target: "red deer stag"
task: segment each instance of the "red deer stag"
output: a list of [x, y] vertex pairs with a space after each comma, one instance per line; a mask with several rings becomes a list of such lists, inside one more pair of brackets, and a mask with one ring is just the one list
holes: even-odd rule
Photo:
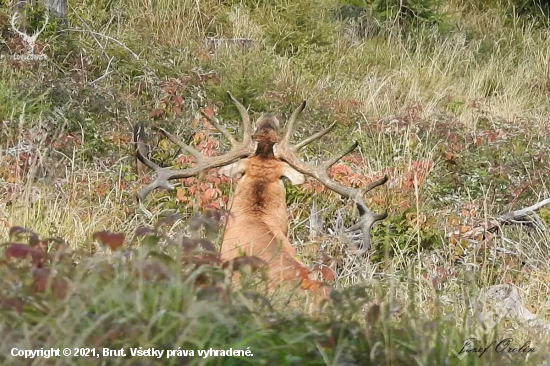
[[243, 255], [260, 257], [268, 264], [269, 287], [273, 288], [284, 282], [300, 279], [302, 288], [327, 296], [328, 288], [315, 280], [303, 263], [296, 258], [294, 249], [287, 237], [287, 223], [288, 219], [283, 178], [288, 178], [292, 184], [302, 184], [305, 180], [304, 174], [314, 178], [328, 188], [346, 198], [353, 199], [357, 206], [360, 217], [359, 222], [347, 231], [363, 230], [363, 249], [357, 249], [357, 254], [363, 254], [368, 250], [370, 243], [370, 229], [374, 223], [385, 218], [387, 213], [375, 214], [368, 209], [362, 198], [365, 193], [387, 181], [385, 177], [361, 189], [345, 187], [328, 178], [327, 170], [340, 159], [357, 147], [359, 143], [355, 142], [343, 152], [315, 167], [301, 161], [296, 155], [299, 150], [330, 132], [336, 123], [293, 146], [290, 142], [296, 119], [305, 107], [305, 101], [294, 111], [289, 120], [283, 138], [279, 134], [280, 127], [278, 121], [273, 115], [266, 113], [258, 119], [253, 133], [248, 111], [230, 94], [228, 94], [240, 113], [243, 125], [243, 138], [240, 143], [215, 119], [203, 113], [204, 117], [229, 140], [232, 146], [230, 151], [222, 156], [206, 157], [190, 146], [181, 142], [165, 130], [159, 129], [167, 138], [182, 149], [196, 158], [196, 167], [180, 170], [160, 167], [147, 158], [142, 152], [144, 143], [137, 137], [136, 157], [146, 166], [156, 171], [157, 178], [138, 193], [140, 203], [155, 188], [174, 189], [168, 181], [195, 176], [207, 169], [221, 167], [219, 173], [232, 177], [242, 175], [235, 192], [221, 246], [221, 259], [228, 261]]

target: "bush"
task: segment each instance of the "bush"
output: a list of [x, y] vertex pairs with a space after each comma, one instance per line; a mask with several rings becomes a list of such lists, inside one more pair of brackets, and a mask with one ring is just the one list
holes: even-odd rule
[[490, 9], [497, 9], [503, 13], [508, 17], [519, 17], [536, 20], [540, 22], [547, 23], [550, 16], [550, 0], [469, 0], [462, 0], [462, 6], [471, 11], [486, 11]]
[[355, 9], [355, 14], [359, 14], [358, 10], [362, 8], [377, 19], [383, 22], [392, 22], [396, 21], [401, 25], [407, 28], [423, 25], [435, 25], [441, 23], [442, 17], [438, 10], [440, 4], [440, 0], [366, 0], [362, 1], [356, 0], [344, 0], [341, 1], [344, 14], [349, 13], [351, 9]]

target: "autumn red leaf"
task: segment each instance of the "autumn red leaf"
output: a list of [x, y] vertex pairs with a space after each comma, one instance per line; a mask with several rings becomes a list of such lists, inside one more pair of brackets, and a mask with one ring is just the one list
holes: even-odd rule
[[323, 279], [330, 282], [334, 281], [335, 277], [335, 274], [333, 270], [329, 267], [325, 265], [321, 264], [317, 264], [313, 267], [313, 271], [316, 271], [322, 275]]
[[[178, 95], [174, 95], [173, 94], [172, 99], [177, 106], [180, 107], [182, 106], [184, 101], [182, 97]], [[181, 112], [181, 109], [180, 110]]]
[[8, 244], [4, 252], [4, 256], [8, 261], [12, 259], [25, 259], [30, 256], [32, 258], [33, 264], [37, 265], [41, 263], [45, 256], [45, 252], [41, 248], [33, 247], [29, 245], [16, 243], [11, 243], [13, 244]]
[[186, 194], [185, 189], [179, 187], [177, 188], [176, 189], [176, 199], [180, 202], [185, 202], [189, 200], [189, 199]]
[[99, 241], [102, 245], [107, 246], [112, 250], [116, 250], [122, 246], [124, 242], [125, 236], [123, 233], [114, 233], [107, 231], [101, 231], [99, 232], [95, 232], [92, 237], [95, 240]]
[[320, 288], [322, 284], [321, 283], [317, 281], [311, 280], [309, 278], [305, 278], [303, 279], [302, 279], [300, 284], [302, 289], [305, 290], [315, 291], [319, 289]]
[[39, 241], [39, 236], [35, 233], [32, 231], [22, 227], [16, 226], [15, 226], [11, 228], [10, 227], [9, 236], [11, 238], [14, 236], [21, 236], [28, 235], [29, 239], [29, 243], [31, 246], [35, 246]]
[[19, 315], [21, 315], [23, 310], [24, 302], [21, 300], [17, 298], [10, 298], [3, 295], [0, 295], [0, 306], [4, 307], [5, 308], [9, 308], [13, 309], [17, 311]]
[[51, 269], [45, 268], [36, 268], [33, 273], [34, 281], [32, 286], [35, 292], [46, 292], [49, 282], [53, 293], [56, 298], [61, 299], [65, 299], [68, 293], [69, 287], [68, 281], [64, 278], [58, 275], [53, 275]]
[[150, 118], [154, 119], [161, 116], [164, 112], [163, 110], [156, 108], [158, 109], [154, 109], [149, 112], [149, 118]]

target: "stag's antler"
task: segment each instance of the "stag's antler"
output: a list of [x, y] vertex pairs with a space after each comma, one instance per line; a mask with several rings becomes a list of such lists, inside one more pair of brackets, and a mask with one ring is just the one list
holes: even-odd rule
[[13, 14], [11, 21], [11, 25], [13, 30], [17, 33], [24, 38], [28, 37], [28, 35], [26, 33], [19, 31], [17, 26], [16, 25], [17, 19], [19, 14], [17, 12]]
[[45, 13], [45, 18], [44, 23], [42, 27], [39, 31], [35, 31], [32, 36], [30, 36], [23, 32], [19, 31], [16, 25], [17, 19], [19, 14], [17, 12], [12, 15], [11, 23], [13, 30], [22, 37], [28, 48], [28, 53], [32, 53], [34, 50], [35, 43], [38, 37], [45, 29], [48, 23], [49, 19], [48, 15], [49, 14]]
[[232, 163], [242, 158], [250, 156], [256, 151], [256, 143], [252, 139], [250, 119], [246, 108], [240, 103], [228, 92], [229, 96], [241, 114], [243, 125], [243, 141], [239, 143], [233, 137], [230, 133], [213, 118], [208, 116], [202, 112], [212, 125], [218, 129], [230, 142], [232, 146], [231, 150], [224, 155], [211, 157], [207, 157], [192, 147], [182, 142], [165, 130], [161, 128], [157, 129], [173, 143], [196, 158], [197, 163], [195, 167], [177, 170], [169, 168], [163, 168], [153, 162], [143, 155], [142, 151], [146, 151], [145, 142], [139, 139], [136, 140], [136, 156], [143, 164], [152, 169], [157, 173], [157, 178], [151, 183], [138, 192], [138, 198], [141, 203], [151, 191], [157, 188], [162, 188], [170, 190], [174, 189], [173, 185], [168, 182], [171, 180], [191, 177], [197, 175], [204, 170], [222, 166]]
[[385, 219], [388, 216], [386, 212], [378, 214], [370, 211], [363, 199], [363, 195], [373, 189], [383, 184], [388, 180], [387, 176], [371, 183], [366, 187], [359, 189], [349, 187], [345, 187], [335, 182], [328, 177], [327, 170], [338, 161], [355, 149], [358, 145], [357, 141], [339, 154], [315, 167], [305, 163], [298, 158], [296, 154], [299, 150], [330, 132], [336, 124], [335, 122], [327, 128], [294, 145], [289, 144], [294, 131], [294, 124], [298, 116], [305, 108], [306, 102], [304, 101], [292, 114], [287, 124], [285, 135], [281, 141], [274, 146], [274, 152], [276, 157], [285, 161], [295, 169], [300, 172], [316, 179], [328, 188], [346, 198], [353, 199], [357, 206], [360, 216], [359, 221], [354, 225], [346, 230], [349, 232], [361, 229], [363, 234], [363, 249], [356, 248], [356, 254], [361, 255], [368, 251], [371, 241], [370, 232], [371, 228], [375, 222]]

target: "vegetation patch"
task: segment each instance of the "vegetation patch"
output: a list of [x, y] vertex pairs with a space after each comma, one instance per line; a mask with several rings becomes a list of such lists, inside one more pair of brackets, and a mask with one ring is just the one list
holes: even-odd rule
[[[64, 21], [51, 15], [33, 50], [46, 58], [26, 61], [27, 45], [11, 25], [15, 4], [0, 1], [0, 274], [1, 359], [4, 364], [245, 365], [541, 365], [550, 355], [544, 325], [549, 314], [549, 209], [542, 206], [520, 215], [507, 215], [548, 199], [550, 86], [548, 8], [543, 1], [286, 1], [72, 1]], [[235, 184], [212, 168], [198, 177], [180, 180], [173, 191], [155, 191], [143, 206], [137, 204], [134, 193], [154, 177], [136, 175], [131, 132], [135, 123], [143, 122], [151, 140], [151, 159], [160, 165], [186, 168], [196, 163], [155, 130], [162, 127], [209, 157], [227, 152], [230, 144], [199, 112], [215, 117], [235, 136], [241, 136], [238, 114], [226, 94], [228, 90], [247, 107], [253, 119], [271, 110], [283, 124], [302, 99], [309, 103], [296, 126], [293, 142], [336, 123], [333, 133], [302, 149], [301, 158], [315, 165], [357, 140], [358, 149], [329, 170], [330, 177], [344, 186], [362, 188], [386, 175], [388, 183], [364, 196], [373, 212], [388, 211], [388, 217], [372, 229], [373, 243], [364, 257], [349, 250], [362, 241], [355, 233], [343, 230], [357, 221], [354, 206], [310, 179], [300, 186], [286, 186], [290, 237], [299, 257], [311, 268], [331, 268], [334, 277], [332, 297], [315, 309], [309, 296], [299, 291], [266, 293], [264, 276], [253, 257], [238, 263], [241, 281], [231, 281], [231, 269], [218, 258], [218, 246]], [[532, 318], [526, 319], [513, 312], [481, 322], [477, 297], [492, 285], [512, 286]], [[44, 7], [19, 9], [18, 30], [31, 35], [46, 22]], [[67, 349], [89, 349], [84, 356], [27, 359], [13, 356], [11, 350]], [[464, 348], [482, 348], [512, 337], [511, 351], [464, 352]], [[199, 357], [199, 350], [249, 350], [253, 355]], [[165, 350], [162, 360], [130, 354], [138, 348]], [[103, 348], [126, 351], [103, 356]]]

